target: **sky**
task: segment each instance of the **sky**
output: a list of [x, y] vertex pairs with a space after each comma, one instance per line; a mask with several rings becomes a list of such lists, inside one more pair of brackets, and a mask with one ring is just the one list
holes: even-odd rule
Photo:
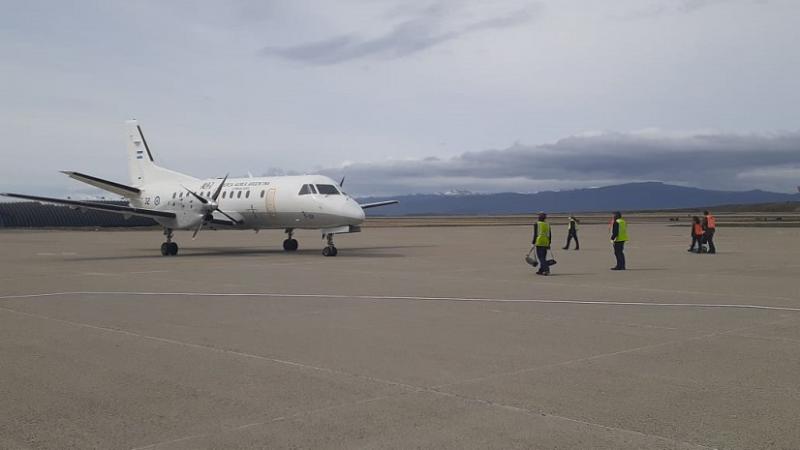
[[126, 183], [124, 120], [138, 118], [158, 164], [199, 177], [254, 174], [322, 173], [345, 180], [350, 193], [362, 196], [436, 192], [453, 190], [530, 192], [652, 180], [713, 189], [795, 191], [800, 183], [800, 31], [800, 2], [793, 0], [591, 0], [305, 1], [143, 1], [85, 0], [80, 2], [0, 0], [0, 191], [66, 195], [92, 191], [57, 171], [74, 170]]

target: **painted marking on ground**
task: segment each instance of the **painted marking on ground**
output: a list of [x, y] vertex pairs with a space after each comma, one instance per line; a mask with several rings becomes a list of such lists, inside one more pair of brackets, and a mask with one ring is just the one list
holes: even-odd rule
[[[710, 447], [657, 435], [582, 420], [511, 405], [479, 398], [441, 390], [445, 386], [433, 387], [419, 386], [380, 378], [297, 362], [211, 346], [138, 333], [118, 328], [113, 328], [72, 321], [39, 314], [26, 312], [0, 306], [0, 310], [14, 314], [71, 325], [76, 327], [109, 333], [128, 336], [173, 345], [205, 350], [237, 357], [259, 360], [303, 369], [355, 378], [400, 388], [413, 393], [425, 393], [457, 399], [467, 402], [523, 414], [538, 418], [546, 418], [580, 424], [592, 427], [624, 434], [646, 437], [679, 445], [701, 449], [713, 449]], [[155, 449], [161, 446], [207, 437], [217, 433], [196, 434], [147, 445], [138, 449]], [[286, 419], [279, 417], [269, 421], [252, 423], [230, 428], [229, 431], [239, 431]], [[391, 394], [370, 399], [361, 400], [363, 402], [377, 401], [393, 397]], [[337, 409], [347, 404], [320, 409], [319, 411]], [[663, 345], [673, 344], [679, 341], [672, 341]], [[686, 340], [699, 339], [703, 337], [695, 337]], [[598, 355], [594, 358], [604, 357], [608, 355]], [[319, 412], [313, 410], [305, 414]]]
[[346, 300], [377, 301], [462, 302], [554, 304], [596, 306], [623, 306], [669, 308], [728, 309], [759, 310], [800, 312], [800, 307], [747, 304], [682, 303], [670, 302], [636, 302], [593, 300], [522, 299], [494, 298], [406, 296], [376, 295], [364, 295], [273, 293], [260, 292], [250, 293], [192, 292], [159, 292], [137, 291], [68, 291], [48, 293], [0, 296], [0, 300], [8, 300], [20, 298], [79, 295], [136, 296], [174, 296], [197, 297], [253, 297], [276, 298], [304, 298]]

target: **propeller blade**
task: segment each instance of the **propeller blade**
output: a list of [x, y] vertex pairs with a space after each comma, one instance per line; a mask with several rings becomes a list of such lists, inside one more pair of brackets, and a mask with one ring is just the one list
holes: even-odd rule
[[205, 221], [201, 221], [197, 228], [195, 230], [192, 236], [192, 240], [195, 240], [196, 237], [202, 228]]
[[219, 185], [215, 191], [212, 196], [212, 201], [216, 201], [220, 194], [228, 177], [229, 174], [226, 174], [222, 181]]
[[196, 198], [202, 203], [204, 204], [208, 204], [208, 200], [196, 193], [189, 189], [184, 186], [183, 186], [185, 190], [186, 190]]
[[236, 224], [240, 223], [240, 221], [236, 219], [235, 219], [228, 214], [223, 211], [219, 209], [215, 210], [220, 213], [229, 219], [234, 223]]

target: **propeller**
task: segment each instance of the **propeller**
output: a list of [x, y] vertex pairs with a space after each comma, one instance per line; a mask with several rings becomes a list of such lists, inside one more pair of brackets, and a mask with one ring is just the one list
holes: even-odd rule
[[234, 218], [227, 213], [219, 209], [217, 201], [228, 178], [228, 174], [227, 173], [212, 195], [210, 200], [183, 186], [185, 190], [199, 201], [203, 206], [203, 218], [193, 233], [192, 239], [195, 239], [197, 235], [202, 229], [205, 224], [213, 220], [213, 213], [216, 211], [228, 218], [235, 224], [240, 223], [240, 220]]

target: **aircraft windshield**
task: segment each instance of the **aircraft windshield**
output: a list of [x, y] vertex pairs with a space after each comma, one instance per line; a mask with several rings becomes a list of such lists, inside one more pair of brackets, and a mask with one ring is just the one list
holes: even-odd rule
[[337, 188], [333, 185], [316, 185], [317, 189], [320, 194], [329, 195], [338, 195], [340, 194]]

